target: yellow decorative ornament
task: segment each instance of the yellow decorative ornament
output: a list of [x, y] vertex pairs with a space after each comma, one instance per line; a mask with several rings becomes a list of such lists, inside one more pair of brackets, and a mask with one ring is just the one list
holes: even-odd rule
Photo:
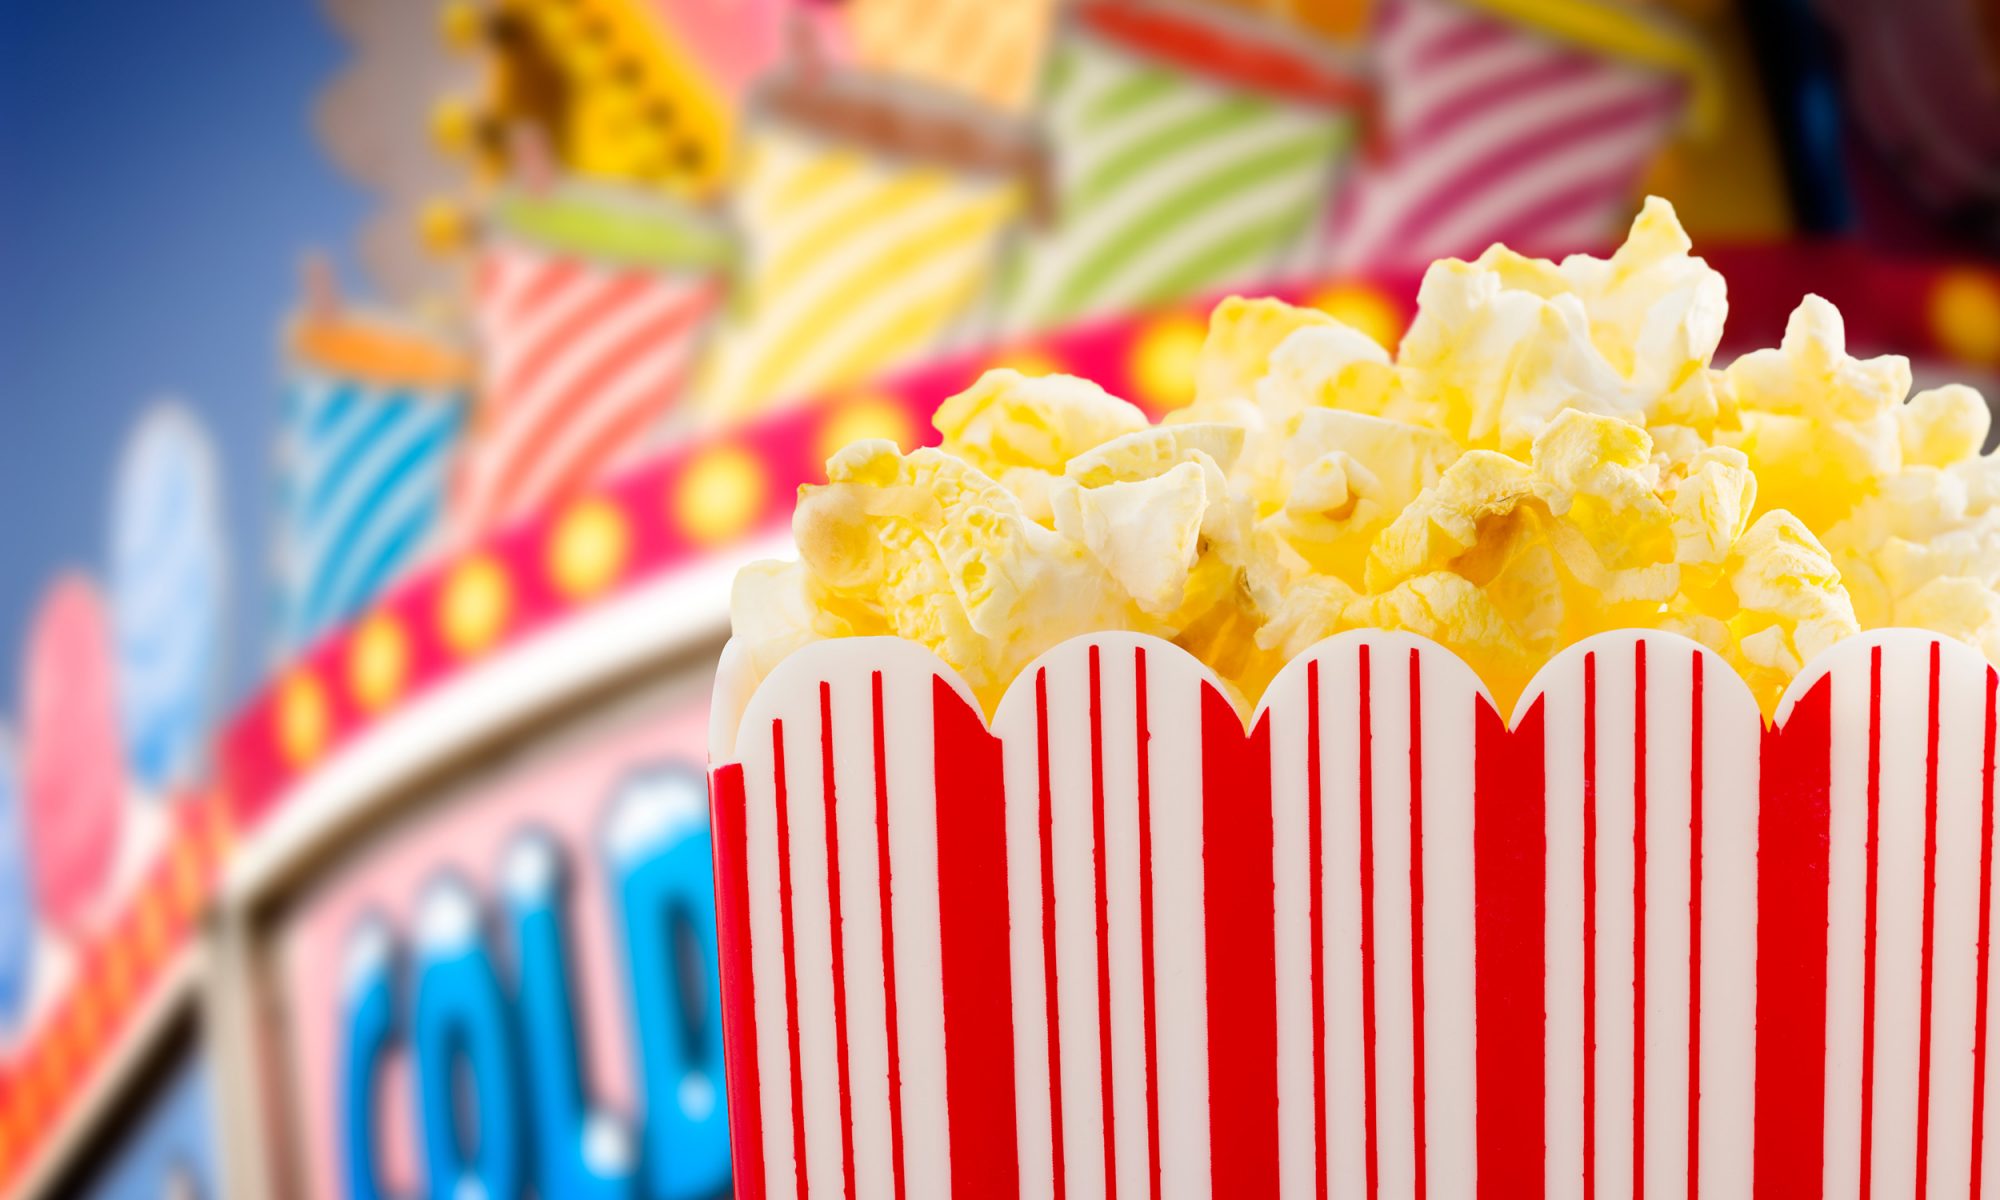
[[1940, 345], [1948, 354], [1965, 362], [1985, 366], [2000, 365], [2000, 282], [1989, 272], [1971, 269], [1962, 269], [1946, 273], [1935, 285], [1929, 301], [1929, 315], [1933, 331]]
[[1378, 288], [1358, 283], [1335, 284], [1313, 298], [1311, 306], [1360, 331], [1386, 349], [1394, 349], [1400, 341], [1406, 324], [1396, 306]]
[[893, 397], [863, 394], [837, 403], [816, 437], [814, 457], [816, 462], [823, 462], [852, 442], [867, 439], [885, 439], [906, 450], [914, 447], [918, 434], [906, 407]]
[[431, 112], [430, 128], [433, 139], [440, 148], [453, 155], [463, 154], [471, 148], [477, 120], [471, 106], [461, 98], [448, 97], [437, 102]]
[[482, 554], [463, 560], [453, 568], [440, 596], [439, 621], [444, 640], [455, 653], [469, 656], [487, 650], [500, 639], [511, 616], [513, 600], [510, 582], [504, 568], [493, 558]]
[[149, 967], [162, 959], [166, 947], [167, 937], [166, 889], [161, 889], [148, 896], [140, 908], [135, 935], [141, 963]]
[[400, 697], [408, 679], [410, 652], [408, 636], [400, 622], [389, 613], [377, 613], [367, 618], [348, 646], [348, 682], [350, 690], [363, 708], [371, 712], [379, 711]]
[[286, 760], [296, 768], [309, 764], [324, 752], [331, 732], [331, 717], [325, 689], [319, 680], [308, 672], [301, 670], [292, 674], [281, 684], [278, 705], [278, 728], [280, 747]]
[[103, 985], [110, 1008], [115, 1012], [123, 1009], [131, 998], [135, 979], [135, 967], [133, 961], [134, 943], [125, 937], [114, 936], [110, 941], [105, 954]]
[[202, 899], [201, 870], [197, 854], [191, 843], [183, 842], [174, 851], [169, 881], [169, 895], [172, 901], [174, 915], [183, 918], [192, 915]]
[[730, 541], [748, 531], [765, 510], [769, 493], [768, 476], [762, 464], [750, 453], [734, 446], [720, 446], [703, 453], [681, 475], [672, 500], [674, 518], [680, 530], [690, 539], [705, 546]]
[[590, 497], [573, 504], [560, 519], [552, 534], [546, 555], [548, 575], [562, 594], [575, 601], [599, 595], [619, 579], [630, 560], [631, 533], [625, 514], [615, 505], [600, 497]]
[[457, 49], [471, 49], [476, 47], [483, 32], [483, 19], [477, 5], [467, 0], [450, 0], [440, 11], [440, 32], [447, 44]]
[[425, 248], [433, 253], [444, 254], [456, 252], [470, 243], [471, 223], [462, 207], [456, 202], [445, 199], [434, 199], [424, 204], [418, 216], [419, 236]]
[[1032, 377], [1060, 373], [1065, 369], [1064, 363], [1050, 353], [1029, 347], [1022, 347], [1004, 351], [991, 358], [990, 369], [1010, 369], [1024, 376]]
[[1147, 324], [1132, 345], [1129, 368], [1139, 401], [1158, 409], [1178, 407], [1190, 399], [1188, 390], [1206, 335], [1206, 322], [1191, 315], [1179, 314], [1159, 318]]

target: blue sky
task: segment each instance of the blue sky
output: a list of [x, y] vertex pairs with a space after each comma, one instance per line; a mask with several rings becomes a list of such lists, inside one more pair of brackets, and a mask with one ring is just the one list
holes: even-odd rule
[[0, 712], [16, 712], [18, 645], [43, 583], [65, 563], [100, 572], [111, 475], [124, 433], [151, 399], [176, 396], [202, 417], [220, 443], [232, 528], [238, 630], [231, 694], [240, 697], [263, 667], [268, 534], [264, 524], [278, 399], [277, 325], [294, 294], [295, 265], [304, 247], [327, 246], [346, 267], [366, 199], [320, 152], [309, 125], [314, 97], [347, 56], [338, 34], [310, 0], [175, 0], [171, 3], [0, 0], [0, 514]]

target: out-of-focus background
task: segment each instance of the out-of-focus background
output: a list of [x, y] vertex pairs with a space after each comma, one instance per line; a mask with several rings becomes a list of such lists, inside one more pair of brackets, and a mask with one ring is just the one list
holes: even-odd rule
[[[1960, 379], [2000, 397], [2000, 9], [1972, 0], [1017, 0], [188, 0], [173, 4], [0, 3], [0, 789], [0, 1186], [15, 1195], [398, 1194], [451, 1175], [548, 1195], [587, 1177], [665, 1199], [727, 1190], [701, 779], [703, 715], [730, 571], [783, 538], [791, 491], [852, 436], [922, 440], [930, 408], [991, 362], [1082, 373], [1155, 410], [1179, 396], [1209, 302], [1237, 290], [1318, 304], [1393, 345], [1426, 262], [1503, 242], [1545, 255], [1609, 249], [1646, 193], [1664, 194], [1732, 290], [1726, 354], [1775, 341], [1806, 290], [1839, 304], [1855, 351], [1909, 353], [1921, 382]], [[457, 979], [480, 1113], [534, 1154], [461, 1146], [450, 1057], [404, 1027], [412, 979]], [[530, 999], [523, 945], [537, 912], [556, 941], [536, 943], [564, 1004]], [[570, 886], [500, 899], [521, 863], [557, 864]], [[423, 938], [469, 910], [515, 933]], [[480, 1033], [505, 1026], [537, 1047], [523, 1058]], [[652, 921], [676, 929], [672, 956], [646, 949]]]

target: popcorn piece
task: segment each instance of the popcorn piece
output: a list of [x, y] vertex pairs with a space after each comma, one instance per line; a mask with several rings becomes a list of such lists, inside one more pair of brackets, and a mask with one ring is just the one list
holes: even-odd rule
[[733, 583], [730, 604], [732, 631], [748, 651], [751, 668], [759, 677], [769, 673], [788, 653], [822, 637], [839, 636], [816, 620], [815, 609], [808, 595], [810, 575], [802, 563], [762, 561], [750, 564], [739, 571]]
[[1156, 427], [1116, 437], [1071, 459], [1065, 467], [1064, 476], [1084, 487], [1095, 487], [1112, 482], [1145, 479], [1187, 462], [1205, 462], [1224, 472], [1233, 466], [1244, 448], [1245, 436], [1243, 429], [1219, 422]]
[[1763, 506], [1788, 510], [1813, 527], [1827, 528], [1901, 466], [1901, 434], [1896, 413], [1911, 385], [1908, 360], [1896, 355], [1858, 361], [1846, 355], [1844, 325], [1836, 308], [1819, 297], [1808, 295], [1791, 315], [1781, 347], [1746, 354], [1727, 368], [1724, 381], [1741, 407], [1742, 432], [1732, 440], [1746, 453], [1758, 477]]
[[1990, 661], [2000, 662], [2000, 594], [1989, 584], [1968, 576], [1939, 576], [1930, 580], [1910, 594], [1898, 606], [1899, 624], [1925, 629], [1960, 639], [1980, 649]]
[[1222, 301], [1211, 316], [1209, 330], [1197, 360], [1193, 403], [1199, 408], [1232, 398], [1249, 398], [1254, 384], [1266, 374], [1271, 353], [1296, 330], [1336, 325], [1334, 318], [1316, 309], [1296, 307], [1276, 300], [1231, 297]]
[[1249, 511], [1234, 493], [1225, 472], [1237, 460], [1244, 442], [1243, 431], [1235, 426], [1212, 423], [1193, 423], [1176, 426], [1165, 426], [1118, 438], [1072, 460], [1055, 495], [1059, 521], [1065, 506], [1082, 503], [1067, 493], [1075, 488], [1099, 489], [1109, 484], [1150, 480], [1185, 466], [1198, 469], [1202, 480], [1198, 553], [1189, 570], [1195, 586], [1185, 589], [1183, 603], [1195, 606], [1188, 616], [1190, 620], [1240, 584], [1237, 575], [1249, 566]]
[[1285, 488], [1278, 510], [1265, 524], [1317, 570], [1338, 576], [1357, 588], [1362, 584], [1368, 551], [1378, 533], [1428, 487], [1435, 483], [1458, 455], [1458, 446], [1447, 435], [1396, 421], [1333, 409], [1313, 408], [1298, 415], [1292, 436], [1282, 444], [1279, 469], [1271, 473]]
[[2000, 510], [1992, 506], [1993, 459], [1967, 457], [1946, 467], [1910, 466], [1856, 506], [1850, 517], [1828, 530], [1825, 541], [1850, 590], [1858, 620], [1865, 626], [1912, 626], [1956, 636], [1980, 646], [2000, 646], [2000, 624], [1983, 604], [1970, 603], [1973, 592], [1993, 593], [2000, 585]]
[[1010, 369], [987, 370], [972, 387], [942, 403], [932, 421], [943, 438], [939, 450], [972, 466], [1015, 493], [1029, 517], [1045, 524], [1050, 520], [1047, 498], [1051, 477], [1061, 474], [1071, 458], [1116, 437], [1150, 428], [1143, 411], [1090, 382], [1070, 376], [1027, 377]]
[[1907, 464], [1942, 467], [1978, 455], [1990, 430], [1991, 414], [1981, 394], [1969, 387], [1955, 384], [1916, 393], [1897, 412], [1903, 461]]
[[1592, 346], [1645, 398], [1647, 423], [1688, 424], [1708, 429], [1721, 413], [1705, 371], [1721, 339], [1728, 310], [1724, 278], [1691, 253], [1692, 244], [1666, 201], [1652, 196], [1635, 219], [1624, 243], [1607, 261], [1580, 254], [1565, 259], [1560, 270], [1569, 286], [1580, 296], [1589, 315]]
[[1535, 498], [1535, 477], [1527, 465], [1496, 451], [1475, 450], [1466, 453], [1384, 530], [1371, 552], [1366, 578], [1369, 591], [1383, 591], [1412, 576], [1449, 566], [1485, 539], [1490, 544], [1512, 535], [1518, 526], [1506, 522], [1521, 505]]
[[1096, 488], [1072, 488], [1056, 495], [1055, 530], [1095, 558], [1143, 612], [1155, 617], [1167, 616], [1181, 606], [1198, 553], [1198, 542], [1207, 505], [1207, 489], [1202, 465], [1187, 461], [1153, 478], [1130, 482], [1112, 482]]
[[1671, 472], [1662, 495], [1670, 510], [1670, 529], [1675, 544], [1674, 559], [1685, 567], [1720, 564], [1746, 528], [1756, 505], [1757, 481], [1743, 452], [1727, 447], [1704, 447]]
[[1825, 549], [1797, 517], [1778, 510], [1760, 516], [1734, 548], [1726, 568], [1738, 609], [1725, 622], [1737, 645], [1734, 652], [1724, 652], [1767, 706], [1806, 662], [1842, 638], [1860, 631], [1850, 600]]
[[981, 698], [995, 701], [1020, 666], [1069, 635], [1090, 630], [1135, 627], [1100, 565], [1059, 535], [1028, 519], [1011, 493], [981, 472], [935, 449], [921, 449], [904, 456], [888, 441], [863, 441], [848, 447], [828, 463], [828, 486], [803, 489], [793, 528], [810, 581], [807, 593], [831, 626], [856, 634], [890, 633], [922, 643], [959, 668]]
[[1361, 331], [1337, 322], [1303, 328], [1286, 338], [1271, 354], [1269, 371], [1250, 389], [1258, 412], [1267, 425], [1282, 431], [1297, 414], [1320, 407], [1380, 415], [1395, 393], [1395, 376], [1388, 352]]
[[1256, 632], [1257, 645], [1286, 661], [1302, 653], [1316, 643], [1346, 627], [1346, 612], [1359, 595], [1339, 578], [1320, 575], [1305, 578], [1276, 598], [1268, 619]]
[[1614, 419], [1572, 410], [1560, 414], [1534, 443], [1532, 461], [1541, 496], [1552, 516], [1560, 518], [1558, 546], [1572, 572], [1600, 587], [1610, 587], [1605, 573], [1665, 564], [1670, 558], [1670, 512], [1657, 494], [1660, 473], [1651, 456], [1651, 439], [1642, 428]]
[[1344, 617], [1349, 626], [1405, 630], [1436, 640], [1462, 657], [1495, 692], [1496, 701], [1510, 708], [1531, 674], [1533, 662], [1509, 622], [1503, 617], [1490, 597], [1477, 585], [1453, 572], [1441, 571], [1413, 577], [1382, 593], [1358, 598], [1349, 605]]

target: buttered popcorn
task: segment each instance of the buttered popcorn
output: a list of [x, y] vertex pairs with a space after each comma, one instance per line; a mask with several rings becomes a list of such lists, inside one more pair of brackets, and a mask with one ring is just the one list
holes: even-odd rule
[[1411, 630], [1452, 648], [1481, 674], [1505, 712], [1548, 658], [1587, 635], [1621, 627], [1670, 629], [1712, 648], [1744, 675], [1768, 710], [1807, 659], [1863, 627], [1914, 625], [1968, 640], [2000, 662], [2000, 465], [1981, 455], [1989, 414], [1978, 393], [1956, 385], [1911, 396], [1905, 359], [1849, 357], [1838, 311], [1809, 295], [1793, 315], [1781, 345], [1714, 367], [1727, 307], [1723, 279], [1695, 256], [1668, 203], [1652, 199], [1610, 259], [1533, 260], [1496, 246], [1474, 261], [1435, 263], [1397, 355], [1323, 313], [1267, 300], [1229, 299], [1216, 309], [1183, 406], [1154, 426], [1139, 409], [1083, 380], [993, 371], [937, 410], [938, 447], [903, 454], [889, 442], [857, 442], [828, 462], [828, 485], [802, 489], [794, 524], [799, 561], [755, 564], [737, 579], [734, 630], [759, 676], [796, 646], [820, 638], [891, 633], [923, 643], [960, 671], [989, 708], [1032, 658], [1072, 635], [1117, 628], [1168, 637], [1205, 661], [1249, 704], [1285, 662], [1320, 639], [1351, 627]]

